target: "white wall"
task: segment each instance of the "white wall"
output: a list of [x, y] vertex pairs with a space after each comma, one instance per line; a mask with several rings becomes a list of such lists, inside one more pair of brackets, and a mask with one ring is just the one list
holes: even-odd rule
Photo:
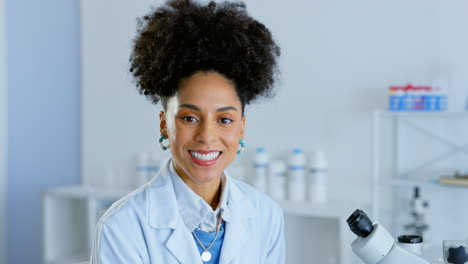
[[[345, 0], [317, 1], [304, 0], [288, 1], [246, 0], [249, 12], [269, 27], [282, 48], [281, 67], [282, 75], [276, 98], [247, 108], [247, 126], [245, 162], [257, 146], [267, 147], [274, 157], [283, 157], [294, 147], [301, 147], [308, 151], [321, 147], [328, 154], [330, 166], [330, 194], [332, 198], [367, 202], [370, 198], [370, 113], [374, 108], [387, 108], [387, 87], [392, 84], [404, 84], [409, 81], [430, 83], [440, 74], [448, 72], [451, 83], [451, 107], [460, 108], [468, 86], [468, 51], [468, 38], [466, 33], [468, 4], [463, 1], [423, 0], [405, 0], [383, 1], [364, 0], [350, 1]], [[128, 182], [133, 169], [130, 161], [135, 153], [153, 151], [163, 155], [158, 146], [158, 106], [153, 106], [137, 93], [128, 72], [128, 63], [131, 41], [135, 36], [135, 17], [147, 13], [150, 3], [155, 4], [163, 1], [140, 1], [137, 7], [135, 3], [83, 0], [83, 40], [82, 149], [83, 181], [87, 183], [102, 181], [105, 167], [112, 167], [120, 173], [120, 183]], [[111, 3], [113, 7], [112, 12], [107, 8]], [[440, 221], [447, 221], [442, 215]]]
[[[282, 76], [276, 99], [247, 108], [246, 158], [258, 146], [267, 147], [275, 157], [284, 157], [292, 148], [300, 146], [308, 151], [318, 148], [324, 149], [330, 158], [331, 194], [338, 198], [349, 198], [345, 187], [357, 182], [367, 185], [369, 177], [370, 135], [370, 111], [375, 108], [386, 108], [386, 89], [389, 84], [401, 84], [414, 79], [430, 79], [430, 75], [440, 63], [440, 13], [438, 0], [396, 1], [374, 1], [370, 0], [336, 1], [246, 1], [251, 14], [269, 27], [282, 48], [281, 66]], [[121, 175], [122, 181], [126, 181], [124, 176], [133, 171], [130, 162], [132, 155], [142, 151], [155, 151], [162, 154], [156, 141], [159, 137], [157, 107], [153, 106], [137, 93], [128, 71], [128, 63], [131, 41], [135, 36], [135, 17], [148, 13], [148, 6], [163, 1], [144, 1], [138, 3], [114, 2], [112, 12], [107, 9], [109, 1], [97, 1], [83, 0], [82, 4], [83, 16], [82, 54], [83, 118], [82, 128], [83, 142], [82, 149], [83, 181], [88, 182], [101, 179], [106, 167], [115, 168]], [[369, 200], [369, 192], [364, 191], [351, 198], [358, 200]]]
[[6, 40], [6, 0], [0, 0], [0, 264], [6, 264], [7, 240], [6, 230], [7, 230], [6, 226], [7, 218], [6, 213], [7, 183], [7, 79]]
[[[158, 116], [152, 105], [145, 101], [144, 97], [139, 95], [131, 83], [128, 68], [128, 60], [130, 52], [131, 40], [135, 37], [136, 17], [145, 14], [151, 4], [157, 4], [163, 2], [150, 0], [133, 2], [129, 1], [103, 1], [81, 0], [82, 50], [82, 138], [82, 177], [85, 184], [102, 182], [107, 167], [115, 169], [120, 176], [117, 183], [128, 182], [128, 175], [133, 172], [129, 163], [132, 155], [144, 151], [156, 150], [156, 139], [159, 134], [156, 121]], [[116, 6], [109, 10], [109, 5]]]

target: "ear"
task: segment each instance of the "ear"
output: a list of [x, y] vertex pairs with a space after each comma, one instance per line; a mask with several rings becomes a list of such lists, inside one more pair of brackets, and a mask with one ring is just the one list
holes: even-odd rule
[[244, 139], [245, 137], [245, 130], [246, 118], [244, 114], [242, 117], [241, 124], [241, 128], [240, 139]]
[[168, 137], [166, 123], [166, 119], [165, 114], [162, 110], [159, 115], [160, 119], [160, 134], [165, 136]]

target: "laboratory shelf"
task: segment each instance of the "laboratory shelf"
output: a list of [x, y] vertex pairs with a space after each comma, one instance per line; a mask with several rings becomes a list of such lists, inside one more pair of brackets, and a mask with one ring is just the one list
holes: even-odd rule
[[390, 111], [384, 110], [378, 109], [380, 110], [375, 110], [374, 113], [375, 113], [382, 116], [383, 117], [419, 117], [426, 117], [431, 118], [438, 117], [442, 118], [453, 117], [455, 118], [464, 117], [468, 118], [468, 111], [464, 112], [439, 111]]
[[75, 263], [88, 260], [94, 236], [95, 227], [99, 219], [108, 207], [114, 202], [132, 191], [131, 189], [118, 188], [114, 189], [77, 185], [73, 185], [46, 189], [43, 193], [42, 198], [44, 253], [43, 252], [44, 263]]
[[289, 214], [293, 215], [325, 218], [329, 218], [342, 219], [347, 217], [352, 214], [354, 210], [358, 208], [364, 210], [363, 205], [356, 203], [340, 201], [328, 201], [325, 203], [315, 203], [306, 201], [302, 202], [295, 202], [283, 200], [277, 200], [276, 202], [281, 206], [285, 214]]
[[[385, 222], [390, 232], [396, 235], [407, 230], [412, 212], [411, 198], [414, 194], [414, 187], [420, 187], [428, 199], [431, 209], [424, 216], [428, 222], [429, 228], [423, 235], [429, 237], [431, 241], [441, 241], [447, 238], [448, 233], [456, 234], [461, 233], [459, 228], [452, 228], [452, 226], [464, 226], [466, 217], [450, 216], [451, 208], [447, 205], [453, 203], [455, 204], [466, 197], [467, 186], [443, 184], [439, 183], [439, 178], [452, 174], [455, 170], [464, 168], [468, 151], [467, 136], [468, 122], [468, 112], [406, 112], [379, 110], [374, 110], [371, 114], [371, 155], [372, 215], [374, 221]], [[450, 218], [450, 227], [443, 225]]]
[[51, 195], [60, 197], [73, 198], [85, 198], [108, 199], [119, 199], [132, 191], [134, 189], [124, 188], [104, 188], [92, 186], [74, 185], [70, 186], [58, 187], [45, 190], [45, 195]]
[[[456, 142], [449, 136], [436, 133], [430, 125], [436, 122], [440, 126], [442, 121], [445, 127], [449, 128], [455, 124], [459, 125], [463, 123], [457, 120], [466, 120], [468, 117], [468, 111], [456, 112], [404, 111], [390, 111], [378, 109], [372, 112], [371, 148], [372, 150], [371, 158], [372, 187], [372, 212], [374, 219], [379, 220], [379, 215], [381, 188], [385, 186], [398, 187], [412, 187], [417, 186], [433, 188], [464, 188], [458, 186], [439, 184], [438, 181], [433, 179], [437, 175], [430, 175], [425, 180], [415, 176], [423, 170], [429, 167], [451, 158], [461, 153], [468, 154], [468, 144], [461, 144]], [[408, 146], [401, 143], [407, 135], [401, 133], [401, 128], [406, 128], [415, 135], [429, 139], [433, 142], [450, 149], [428, 159], [413, 164], [410, 168], [403, 169], [401, 165], [400, 156], [403, 152], [408, 150]], [[382, 171], [382, 162], [381, 157], [384, 152], [391, 152], [390, 156], [393, 162], [390, 173], [390, 179], [384, 179]], [[385, 133], [389, 133], [393, 149], [386, 148], [382, 141], [382, 137]], [[391, 124], [389, 128], [385, 130], [381, 129], [383, 123]], [[457, 123], [452, 123], [454, 119]], [[451, 123], [447, 120], [452, 120]]]
[[463, 185], [449, 184], [442, 184], [438, 182], [438, 179], [421, 180], [407, 179], [403, 179], [393, 178], [395, 179], [381, 180], [376, 183], [382, 186], [400, 187], [405, 188], [421, 187], [430, 188], [468, 188], [468, 186]]
[[44, 263], [47, 264], [76, 264], [82, 262], [87, 262], [85, 261], [89, 260], [89, 255], [87, 255], [87, 254], [83, 252], [81, 253], [74, 254], [69, 256], [54, 260], [50, 260]]

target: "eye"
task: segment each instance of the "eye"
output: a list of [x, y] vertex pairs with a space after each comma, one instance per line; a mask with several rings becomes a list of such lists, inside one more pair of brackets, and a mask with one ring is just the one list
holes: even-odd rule
[[220, 119], [221, 123], [226, 124], [232, 123], [234, 121], [232, 119], [226, 118], [222, 118]]
[[180, 117], [180, 119], [186, 122], [191, 123], [198, 121], [195, 117], [189, 116], [184, 116]]

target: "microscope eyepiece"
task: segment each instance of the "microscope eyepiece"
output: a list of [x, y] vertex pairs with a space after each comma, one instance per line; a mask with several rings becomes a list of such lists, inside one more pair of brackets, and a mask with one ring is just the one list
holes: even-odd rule
[[373, 231], [374, 227], [371, 220], [370, 219], [366, 214], [366, 213], [359, 209], [356, 209], [351, 216], [347, 219], [347, 223], [353, 233], [360, 237], [364, 238], [368, 236]]

